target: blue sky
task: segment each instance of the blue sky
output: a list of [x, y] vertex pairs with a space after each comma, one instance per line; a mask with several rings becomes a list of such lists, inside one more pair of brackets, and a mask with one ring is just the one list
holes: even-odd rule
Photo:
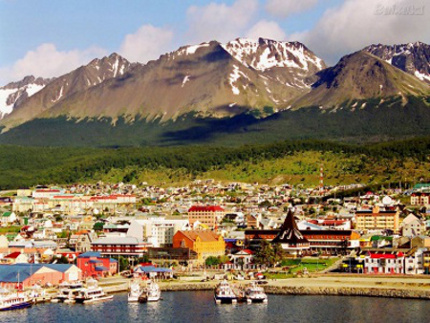
[[214, 40], [224, 42], [239, 37], [256, 38], [260, 36], [287, 41], [300, 40], [331, 66], [342, 56], [372, 43], [401, 43], [418, 41], [430, 42], [430, 4], [425, 0], [238, 0], [223, 1], [159, 0], [148, 1], [126, 0], [75, 0], [71, 1], [25, 0], [0, 0], [0, 85], [17, 80], [28, 74], [46, 77], [58, 76], [88, 62], [94, 58], [117, 52], [130, 60], [144, 63], [180, 46]]

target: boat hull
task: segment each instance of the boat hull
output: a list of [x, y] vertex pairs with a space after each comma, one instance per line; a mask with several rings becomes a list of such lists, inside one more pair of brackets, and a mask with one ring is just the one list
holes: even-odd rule
[[0, 308], [0, 311], [3, 311], [14, 310], [27, 308], [32, 306], [32, 301], [28, 301], [18, 304], [14, 304], [6, 307]]
[[100, 302], [112, 299], [113, 297], [113, 295], [108, 295], [104, 296], [95, 298], [75, 298], [76, 303], [85, 304], [89, 304], [93, 303]]
[[219, 304], [236, 304], [237, 302], [237, 297], [224, 297], [216, 296], [215, 294], [214, 298], [216, 303]]

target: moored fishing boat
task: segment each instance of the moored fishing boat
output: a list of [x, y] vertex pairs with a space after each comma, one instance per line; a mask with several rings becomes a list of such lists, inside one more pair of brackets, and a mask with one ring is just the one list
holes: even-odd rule
[[140, 296], [142, 292], [139, 281], [137, 280], [132, 280], [130, 284], [130, 290], [128, 296], [128, 302], [138, 302]]
[[245, 288], [245, 296], [248, 304], [249, 303], [258, 302], [267, 303], [268, 299], [266, 294], [261, 286], [259, 286], [254, 282], [253, 281], [250, 285]]
[[215, 294], [214, 297], [215, 301], [217, 304], [226, 303], [230, 303], [234, 304], [237, 303], [237, 298], [228, 282], [224, 280], [219, 283], [215, 290]]

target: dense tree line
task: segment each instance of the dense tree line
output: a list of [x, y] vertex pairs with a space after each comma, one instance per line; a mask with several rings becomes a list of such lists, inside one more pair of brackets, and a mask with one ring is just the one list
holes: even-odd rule
[[[133, 148], [64, 148], [0, 146], [0, 189], [8, 189], [31, 186], [37, 184], [62, 183], [72, 183], [82, 180], [92, 179], [96, 173], [106, 173], [113, 169], [124, 169], [131, 166], [141, 169], [155, 170], [160, 169], [183, 169], [192, 175], [215, 169], [221, 169], [227, 165], [240, 165], [244, 162], [250, 161], [257, 163], [265, 160], [281, 158], [299, 152], [313, 151], [322, 152], [330, 152], [353, 156], [359, 155], [378, 160], [402, 159], [408, 157], [421, 161], [428, 161], [430, 153], [430, 136], [408, 140], [366, 145], [357, 145], [325, 141], [309, 140], [284, 141], [279, 143], [266, 145], [247, 145], [236, 148], [204, 146], [149, 147]], [[125, 180], [131, 180], [137, 175], [131, 172]]]

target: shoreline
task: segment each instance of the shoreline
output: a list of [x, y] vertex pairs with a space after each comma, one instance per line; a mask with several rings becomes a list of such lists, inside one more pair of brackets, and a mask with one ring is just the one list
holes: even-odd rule
[[[372, 277], [360, 277], [318, 276], [318, 277], [269, 280], [267, 284], [261, 285], [267, 294], [284, 295], [347, 296], [381, 297], [388, 298], [421, 299], [426, 300], [430, 300], [430, 278], [418, 278], [420, 279], [409, 278], [405, 280], [400, 278]], [[219, 281], [201, 282], [179, 282], [159, 282], [160, 289], [165, 292], [184, 291], [213, 291]], [[115, 293], [126, 292], [128, 289], [128, 283], [108, 286], [104, 287], [107, 293]], [[233, 281], [234, 284], [245, 285], [250, 281]]]

